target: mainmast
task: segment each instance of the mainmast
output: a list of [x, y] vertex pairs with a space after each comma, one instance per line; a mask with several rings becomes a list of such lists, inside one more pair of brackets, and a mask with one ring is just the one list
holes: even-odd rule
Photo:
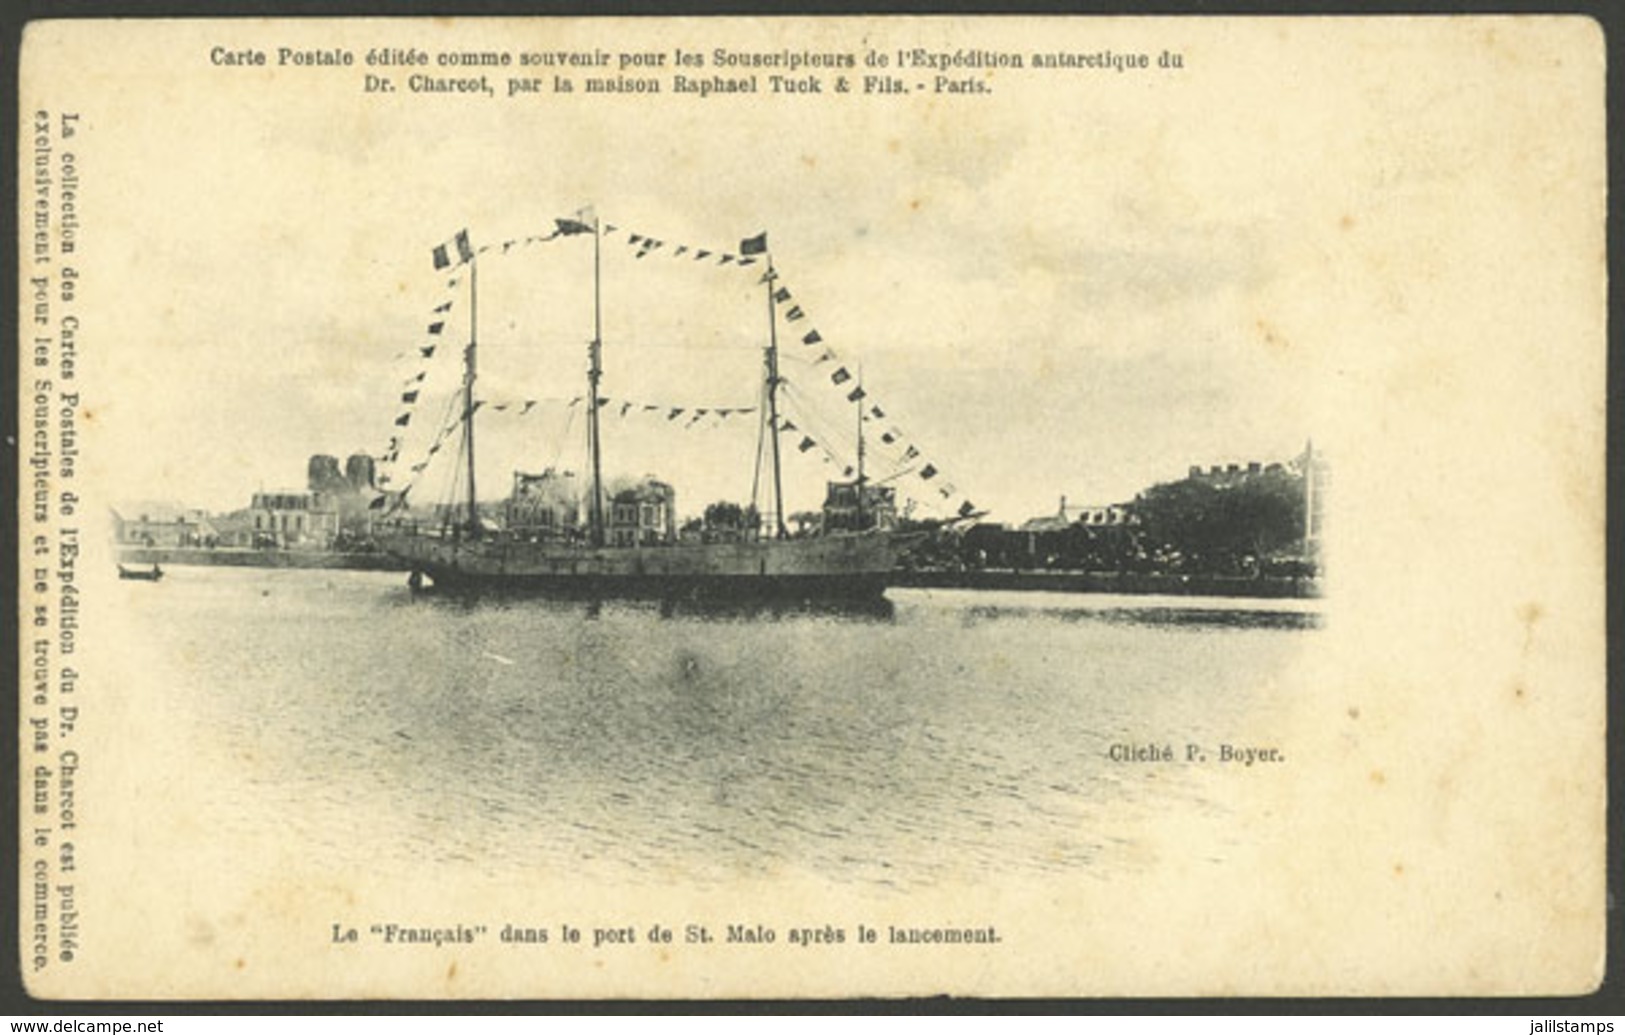
[[464, 419], [463, 423], [464, 447], [467, 463], [467, 503], [470, 536], [476, 538], [480, 535], [475, 478], [475, 409], [474, 388], [477, 370], [477, 255], [469, 260], [470, 330], [469, 342], [465, 351]]
[[778, 370], [778, 353], [776, 333], [776, 308], [774, 296], [774, 285], [777, 276], [769, 254], [767, 271], [764, 279], [769, 317], [770, 334], [765, 356], [768, 414], [768, 426], [771, 437], [775, 517], [775, 536], [780, 539], [787, 538], [783, 508], [779, 432], [776, 400], [778, 387], [781, 381]]
[[601, 287], [601, 237], [599, 220], [594, 212], [591, 228], [594, 238], [594, 335], [589, 347], [589, 398], [588, 425], [589, 451], [592, 470], [592, 499], [589, 517], [591, 543], [595, 546], [603, 546], [605, 542], [602, 494], [599, 385], [602, 374], [601, 361], [602, 333]]

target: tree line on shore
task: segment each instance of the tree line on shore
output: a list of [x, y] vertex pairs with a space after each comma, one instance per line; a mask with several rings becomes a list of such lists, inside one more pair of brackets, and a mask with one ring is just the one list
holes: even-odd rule
[[994, 524], [979, 524], [931, 539], [913, 555], [917, 567], [954, 570], [1011, 569], [1269, 577], [1306, 577], [1318, 574], [1318, 561], [1306, 528], [1307, 492], [1303, 473], [1278, 465], [1266, 471], [1230, 480], [1197, 475], [1149, 487], [1127, 506], [1127, 519], [1110, 524], [1035, 522], [1016, 528]]

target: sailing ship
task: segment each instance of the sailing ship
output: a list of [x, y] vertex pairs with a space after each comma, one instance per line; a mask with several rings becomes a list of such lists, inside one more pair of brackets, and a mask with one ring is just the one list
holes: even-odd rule
[[[585, 404], [589, 487], [585, 493], [585, 528], [548, 537], [483, 521], [476, 493], [475, 465], [478, 359], [478, 255], [464, 232], [435, 251], [436, 268], [466, 265], [469, 334], [463, 357], [459, 406], [461, 499], [441, 511], [441, 521], [396, 522], [378, 537], [383, 548], [410, 567], [410, 585], [468, 590], [523, 590], [555, 595], [722, 599], [785, 599], [876, 598], [881, 595], [910, 544], [931, 534], [929, 522], [905, 532], [895, 526], [895, 489], [871, 483], [864, 473], [863, 408], [859, 407], [856, 481], [831, 484], [853, 508], [815, 533], [789, 534], [785, 521], [780, 431], [790, 425], [780, 417], [779, 331], [775, 295], [783, 299], [764, 234], [741, 241], [740, 255], [765, 260], [768, 325], [762, 353], [763, 410], [758, 452], [769, 456], [773, 507], [759, 518], [753, 501], [737, 534], [719, 537], [677, 537], [674, 512], [666, 518], [662, 536], [624, 535], [606, 515], [606, 501], [619, 508], [621, 495], [607, 500], [600, 418], [603, 363], [602, 244], [606, 228], [585, 211], [576, 218], [557, 220], [559, 235], [591, 234], [593, 241], [593, 332], [587, 352]], [[527, 477], [515, 473], [515, 496]]]

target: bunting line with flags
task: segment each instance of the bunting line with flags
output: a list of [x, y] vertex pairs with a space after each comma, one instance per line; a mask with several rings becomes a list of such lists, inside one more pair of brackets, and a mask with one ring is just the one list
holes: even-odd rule
[[[822, 333], [816, 327], [809, 330], [799, 338], [803, 346], [822, 346], [817, 356], [810, 361], [816, 367], [833, 361], [838, 364], [829, 376], [829, 384], [842, 389], [845, 401], [852, 403], [862, 403], [869, 400], [867, 415], [878, 421], [886, 420], [886, 410], [873, 401], [869, 389], [860, 385], [851, 385], [854, 375], [849, 367], [838, 363], [840, 357], [834, 349], [825, 345]], [[902, 464], [907, 465], [923, 460], [917, 446], [907, 443], [903, 432], [894, 425], [886, 428], [880, 435], [881, 442], [890, 447], [907, 447], [901, 459]], [[793, 296], [789, 285], [781, 285], [772, 296], [775, 303], [787, 306], [783, 314], [787, 322], [808, 319], [809, 315], [802, 303], [790, 304]], [[918, 470], [922, 480], [929, 482], [938, 477], [939, 470], [935, 463], [924, 463]], [[938, 482], [936, 495], [949, 500], [957, 494], [957, 489]]]
[[[719, 265], [750, 266], [769, 254], [767, 232], [740, 239], [736, 252], [722, 252], [669, 241], [600, 221], [584, 209], [571, 217], [554, 219], [551, 232], [505, 240], [499, 246], [504, 255], [516, 248], [582, 234], [608, 236], [619, 232], [638, 260], [660, 251], [667, 257], [699, 262], [714, 258]], [[683, 417], [682, 428], [692, 428], [709, 418], [720, 423], [734, 416], [759, 412], [758, 407], [687, 407], [600, 398], [599, 407], [615, 407], [608, 414], [629, 420], [635, 414], [652, 415], [674, 424]], [[867, 404], [867, 416], [882, 422], [888, 415], [864, 386], [850, 384], [856, 377], [816, 327], [807, 327], [798, 339], [803, 347], [819, 347], [810, 364], [837, 363], [829, 377], [830, 384], [841, 389], [846, 402]], [[928, 462], [896, 425], [886, 425], [879, 442], [903, 453], [889, 453], [892, 463], [902, 464], [894, 478], [911, 469], [936, 492], [927, 494], [954, 503], [959, 489], [944, 479], [936, 462]], [[446, 282], [449, 289], [459, 284], [458, 268], [498, 245], [473, 248], [466, 228], [433, 250], [434, 269], [455, 274]], [[804, 454], [818, 448], [823, 463], [833, 464], [850, 478], [855, 470], [826, 445], [785, 416], [780, 417], [778, 432], [798, 432], [797, 451]], [[786, 322], [810, 321], [808, 313], [787, 284], [776, 283], [769, 297]], [[448, 299], [435, 306], [427, 330], [432, 342], [417, 349], [421, 360], [431, 360], [446, 329], [446, 315], [454, 306]], [[476, 402], [474, 410], [487, 405], [488, 411], [526, 418], [548, 401], [533, 398], [496, 403]], [[406, 382], [401, 401], [409, 407], [416, 404], [428, 371], [420, 370]], [[399, 458], [400, 435], [392, 437], [383, 457], [392, 464]], [[436, 453], [446, 436], [466, 418], [460, 417], [442, 429], [430, 451]], [[973, 502], [963, 498], [954, 512], [961, 518], [977, 513]], [[414, 416], [409, 408], [395, 419], [396, 428], [408, 428]], [[563, 404], [569, 409], [582, 404], [585, 400], [580, 395]], [[410, 485], [398, 495], [403, 501]]]
[[[466, 231], [461, 231], [453, 241], [440, 245], [433, 250], [434, 268], [440, 270], [457, 267], [473, 259], [475, 255], [497, 250], [506, 255], [514, 248], [549, 242], [561, 237], [594, 233], [594, 225], [581, 212], [574, 217], [554, 219], [554, 228], [550, 233], [512, 238], [476, 249], [471, 247]], [[460, 282], [458, 278], [451, 278], [447, 287], [455, 287]], [[614, 226], [604, 226], [603, 233], [607, 234], [615, 230]], [[441, 312], [450, 307], [449, 301], [434, 311]]]
[[[945, 479], [937, 462], [924, 462], [921, 450], [917, 446], [908, 445], [902, 457], [902, 466], [893, 474], [880, 480], [885, 481], [911, 473], [916, 474], [922, 483], [928, 483], [935, 490], [923, 496], [902, 486], [912, 505], [923, 503], [935, 507], [946, 506], [953, 521], [979, 514], [974, 502], [962, 496], [958, 485]], [[820, 462], [838, 467], [846, 479], [855, 476], [856, 468], [825, 441], [811, 433], [802, 433], [797, 444], [797, 453], [807, 453], [816, 448], [820, 454]], [[893, 429], [883, 435], [883, 440], [892, 445], [900, 444], [902, 434]], [[781, 417], [779, 427], [781, 431], [798, 430], [792, 419]]]
[[[955, 486], [938, 481], [941, 469], [933, 462], [924, 462], [919, 447], [907, 442], [903, 432], [894, 425], [889, 425], [879, 436], [881, 444], [905, 449], [900, 461], [903, 465], [922, 464], [915, 469], [922, 481], [932, 482], [937, 491], [931, 495], [950, 501], [958, 497], [959, 491]], [[880, 422], [886, 419], [887, 411], [872, 400], [870, 390], [863, 386], [851, 384], [855, 376], [847, 365], [838, 365], [829, 375], [830, 385], [842, 388], [845, 401], [859, 404], [869, 399], [867, 415]], [[815, 366], [840, 359], [835, 350], [826, 346], [811, 362]], [[803, 345], [822, 344], [824, 339], [818, 329], [811, 329], [801, 338]], [[807, 316], [803, 307], [797, 303], [785, 312], [786, 319], [801, 319]], [[774, 292], [775, 303], [784, 304], [790, 301], [789, 287]], [[959, 510], [965, 513], [975, 513], [974, 504], [967, 508], [962, 503]]]
[[[396, 353], [394, 357], [398, 360], [411, 356], [418, 361], [417, 369], [402, 381], [403, 390], [399, 398], [404, 409], [393, 419], [393, 427], [406, 428], [412, 424], [415, 406], [419, 401], [428, 379], [429, 371], [426, 362], [435, 356], [438, 347], [435, 343]], [[445, 328], [447, 316], [456, 304], [454, 298], [446, 298], [434, 306], [425, 332], [432, 336], [440, 336]], [[393, 464], [398, 461], [402, 442], [399, 434], [391, 436], [388, 443], [376, 457], [382, 464]], [[454, 249], [460, 257], [461, 253], [455, 240], [442, 246], [447, 252], [447, 262]]]
[[[740, 240], [737, 252], [726, 252], [697, 247], [687, 243], [673, 242], [649, 234], [626, 230], [624, 244], [634, 250], [634, 258], [642, 259], [664, 248], [665, 254], [673, 259], [683, 258], [695, 262], [715, 257], [719, 266], [734, 264], [743, 267], [753, 266], [768, 252], [766, 232]], [[616, 226], [606, 225], [602, 231], [606, 236], [617, 230]], [[777, 300], [781, 302], [789, 297], [787, 292], [780, 291]]]
[[[461, 282], [460, 267], [472, 262], [476, 256], [499, 249], [506, 256], [513, 248], [550, 241], [560, 237], [596, 232], [596, 219], [583, 209], [570, 218], [555, 219], [552, 233], [512, 238], [497, 244], [474, 247], [467, 228], [461, 229], [449, 240], [433, 248], [430, 254], [435, 271], [450, 271], [453, 275], [446, 280], [446, 290], [456, 289]], [[447, 329], [447, 315], [454, 307], [454, 298], [445, 298], [434, 306], [426, 330], [431, 343], [417, 347], [416, 358], [421, 362], [432, 360]], [[428, 374], [427, 367], [418, 370], [404, 382], [406, 389], [400, 397], [405, 409], [393, 421], [394, 428], [409, 428], [414, 420], [414, 410]], [[441, 428], [426, 454], [431, 456], [439, 451], [445, 439], [467, 416], [461, 416]], [[398, 462], [402, 443], [399, 434], [393, 436], [379, 458], [390, 465]], [[536, 404], [536, 400], [526, 400], [521, 414], [529, 414]], [[424, 460], [411, 468], [414, 474], [421, 473], [428, 463]], [[397, 505], [402, 505], [410, 485], [397, 496]], [[510, 404], [499, 404], [491, 410], [505, 412]], [[477, 412], [484, 403], [479, 400], [472, 409]]]
[[[390, 514], [405, 505], [407, 495], [415, 486], [418, 479], [428, 467], [431, 458], [440, 451], [446, 440], [466, 420], [467, 414], [458, 414], [442, 424], [428, 447], [423, 460], [413, 464], [408, 469], [411, 475], [406, 486], [394, 495], [396, 504], [389, 510]], [[389, 448], [383, 459], [392, 465], [398, 458], [401, 439], [398, 435], [391, 438]], [[383, 505], [380, 500], [388, 499], [391, 494], [387, 493], [368, 504], [371, 509], [381, 509]], [[404, 427], [410, 418], [409, 412], [397, 419], [396, 423]], [[386, 484], [392, 480], [387, 470], [379, 478], [379, 484]], [[473, 409], [477, 411], [481, 404], [476, 402]]]
[[[611, 416], [628, 419], [645, 415], [664, 414], [664, 419], [671, 421], [686, 413], [697, 419], [707, 417], [725, 420], [758, 412], [757, 406], [712, 406], [704, 407], [672, 406], [620, 398], [600, 397], [598, 404], [600, 408], [614, 407]], [[560, 397], [495, 400], [478, 400], [476, 406], [487, 406], [494, 412], [515, 411], [516, 417], [526, 417], [547, 404], [554, 404], [570, 410], [585, 402], [584, 396], [576, 396], [566, 400]]]

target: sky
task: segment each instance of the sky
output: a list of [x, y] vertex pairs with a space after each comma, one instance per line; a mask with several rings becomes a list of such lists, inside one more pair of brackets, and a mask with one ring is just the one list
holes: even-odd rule
[[[1338, 197], [1324, 182], [1351, 146], [1321, 123], [1360, 87], [1345, 75], [1319, 108], [1258, 110], [1225, 94], [1270, 88], [1212, 44], [1181, 42], [1178, 25], [1066, 24], [1058, 31], [903, 20], [882, 26], [803, 25], [784, 38], [817, 50], [962, 44], [1187, 51], [1182, 73], [994, 73], [985, 96], [683, 98], [561, 97], [479, 99], [361, 92], [358, 71], [214, 68], [209, 46], [235, 46], [232, 22], [205, 27], [162, 62], [113, 55], [98, 75], [127, 85], [99, 96], [84, 149], [86, 260], [118, 283], [97, 292], [105, 477], [119, 499], [171, 499], [216, 510], [242, 508], [256, 489], [301, 488], [310, 454], [383, 453], [435, 304], [454, 301], [447, 336], [466, 337], [466, 290], [431, 269], [430, 250], [464, 227], [478, 245], [539, 235], [586, 204], [607, 224], [664, 239], [667, 249], [639, 261], [616, 233], [604, 238], [605, 396], [661, 406], [757, 406], [766, 309], [757, 269], [704, 267], [668, 257], [677, 244], [723, 251], [761, 230], [804, 319], [780, 325], [791, 394], [820, 426], [851, 438], [856, 413], [827, 375], [839, 365], [861, 370], [869, 402], [887, 414], [868, 433], [898, 430], [943, 475], [929, 486], [907, 472], [895, 483], [929, 510], [942, 484], [1004, 522], [1053, 511], [1062, 494], [1073, 504], [1115, 503], [1198, 464], [1290, 459], [1316, 431], [1313, 352], [1285, 344], [1307, 317], [1305, 273], [1336, 234]], [[481, 416], [481, 495], [499, 494], [515, 469], [580, 465], [584, 431], [561, 407], [582, 390], [591, 319], [589, 238], [571, 238], [481, 260], [482, 398], [555, 399], [525, 422]], [[661, 51], [728, 38], [740, 50], [780, 44], [763, 25], [527, 23], [502, 32], [468, 23], [288, 26], [287, 39], [302, 44], [528, 47], [586, 45]], [[748, 499], [756, 438], [748, 416], [685, 429], [620, 419], [611, 406], [604, 422], [606, 476], [657, 474], [676, 485], [684, 514], [716, 498]], [[785, 436], [787, 508], [814, 507], [839, 467], [799, 453]], [[840, 359], [817, 366], [795, 336], [814, 328]], [[885, 476], [885, 452], [872, 437], [871, 472]], [[449, 367], [429, 371], [440, 388], [459, 376]]]

